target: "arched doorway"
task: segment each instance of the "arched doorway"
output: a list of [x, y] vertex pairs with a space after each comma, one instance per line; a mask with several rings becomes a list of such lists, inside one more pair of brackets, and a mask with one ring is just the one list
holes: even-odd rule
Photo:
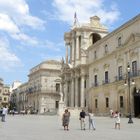
[[134, 91], [134, 113], [135, 117], [139, 117], [140, 115], [140, 88], [139, 90], [135, 88]]

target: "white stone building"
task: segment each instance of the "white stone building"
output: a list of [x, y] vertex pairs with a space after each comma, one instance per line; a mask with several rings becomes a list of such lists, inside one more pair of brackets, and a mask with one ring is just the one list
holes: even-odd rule
[[28, 82], [25, 83], [20, 85], [20, 86], [13, 90], [11, 98], [12, 103], [15, 104], [16, 108], [17, 108], [18, 112], [20, 112], [24, 110], [28, 111], [32, 113], [38, 112], [38, 113], [57, 112], [58, 106], [59, 108], [60, 92], [60, 84], [61, 78], [58, 76], [60, 76], [61, 68], [61, 64], [59, 61], [53, 60], [47, 60], [49, 61], [45, 61], [36, 66], [31, 69], [29, 75], [28, 74], [29, 79]]
[[60, 94], [59, 95], [60, 89], [60, 76], [59, 78], [61, 68], [61, 64], [59, 61], [53, 60], [50, 60], [43, 62], [40, 64], [31, 69], [29, 75], [28, 88], [28, 92], [27, 96], [28, 100], [28, 106], [32, 107], [34, 109], [39, 111], [39, 113], [49, 112], [50, 111], [55, 110], [58, 108], [59, 104]]
[[106, 35], [107, 35], [108, 32], [105, 26], [104, 26], [100, 23], [100, 19], [96, 16], [90, 18], [90, 23], [84, 24], [80, 26], [79, 27], [76, 23], [73, 27], [70, 31], [70, 32], [65, 33], [64, 38], [66, 45], [66, 64], [63, 64], [62, 73], [62, 84], [63, 90], [65, 97], [65, 102], [66, 106], [71, 107], [82, 108], [87, 107], [88, 102], [87, 93], [89, 84], [89, 79], [88, 60], [88, 49], [91, 44], [94, 43], [99, 40]]
[[[102, 39], [95, 43], [96, 44], [91, 44], [88, 50], [88, 54], [89, 58], [88, 57], [89, 77], [89, 88], [87, 93], [89, 98], [89, 110], [97, 114], [104, 115], [108, 114], [110, 109], [117, 110], [123, 114], [127, 116], [131, 108], [131, 113], [136, 115], [140, 114], [140, 97], [136, 96], [136, 88], [139, 89], [140, 87], [139, 82], [140, 84], [140, 27], [140, 14], [114, 31], [110, 33]], [[129, 87], [124, 85], [125, 81], [128, 77], [127, 68], [129, 62], [130, 71], [130, 96], [129, 94]], [[135, 81], [135, 85], [131, 85], [132, 79]], [[131, 97], [129, 101], [129, 96]]]
[[[139, 90], [140, 88], [139, 84], [140, 82], [140, 31], [139, 33], [140, 25], [140, 14], [134, 18], [114, 31], [110, 33], [108, 33], [107, 29], [100, 23], [100, 19], [96, 16], [90, 18], [90, 23], [88, 24], [79, 26], [75, 24], [71, 31], [64, 34], [64, 39], [66, 43], [66, 63], [63, 63], [62, 74], [61, 73], [62, 81], [62, 87], [64, 95], [64, 99], [66, 106], [71, 107], [86, 107], [87, 111], [93, 112], [98, 115], [108, 115], [110, 109], [121, 111], [122, 114], [127, 115], [131, 112], [136, 116], [140, 114], [140, 108], [139, 110], [140, 102]], [[131, 69], [130, 80], [135, 79], [135, 85], [133, 86], [130, 85], [130, 97], [128, 93], [129, 87], [124, 85], [126, 79], [128, 79], [128, 74], [126, 71], [128, 63]]]
[[7, 106], [9, 106], [10, 90], [9, 92], [10, 87], [8, 85], [4, 84], [4, 82], [2, 78], [0, 78], [0, 107], [2, 107], [6, 105]]

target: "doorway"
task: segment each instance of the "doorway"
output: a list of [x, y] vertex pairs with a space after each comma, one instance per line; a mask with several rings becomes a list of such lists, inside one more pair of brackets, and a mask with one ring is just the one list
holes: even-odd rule
[[140, 117], [140, 90], [135, 90], [134, 95], [134, 113], [135, 117]]

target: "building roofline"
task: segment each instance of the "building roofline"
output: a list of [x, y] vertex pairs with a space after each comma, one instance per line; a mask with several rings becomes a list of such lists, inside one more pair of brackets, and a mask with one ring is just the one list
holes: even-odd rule
[[119, 27], [110, 33], [108, 34], [100, 40], [98, 41], [94, 44], [90, 46], [89, 46], [88, 50], [92, 49], [93, 45], [94, 47], [98, 45], [99, 45], [103, 42], [111, 37], [115, 34], [119, 32], [125, 28], [131, 25], [135, 22], [139, 20], [140, 20], [140, 14], [138, 14], [138, 15], [134, 17], [125, 23], [123, 24]]

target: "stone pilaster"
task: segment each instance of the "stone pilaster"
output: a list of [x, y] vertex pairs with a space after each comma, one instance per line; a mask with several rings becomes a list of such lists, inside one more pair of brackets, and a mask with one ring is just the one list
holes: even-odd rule
[[75, 90], [74, 85], [74, 78], [72, 78], [71, 85], [71, 107], [74, 107], [74, 91], [75, 93], [74, 88]]
[[85, 107], [85, 91], [84, 86], [85, 76], [83, 75], [81, 75], [81, 107]]
[[75, 80], [75, 107], [78, 107], [78, 77], [76, 77]]

